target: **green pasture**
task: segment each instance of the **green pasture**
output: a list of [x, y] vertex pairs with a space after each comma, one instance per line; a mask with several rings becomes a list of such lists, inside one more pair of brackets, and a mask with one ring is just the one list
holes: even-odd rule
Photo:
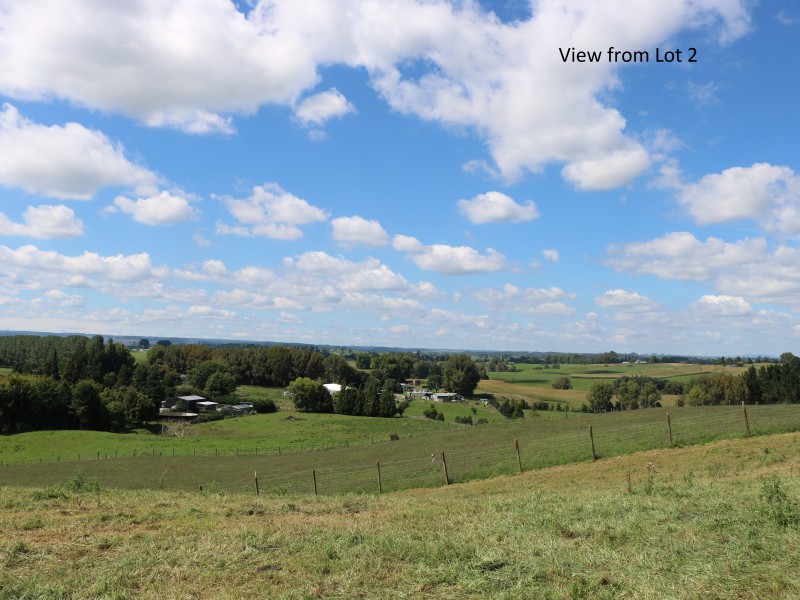
[[455, 417], [472, 417], [474, 422], [481, 418], [485, 418], [490, 423], [502, 422], [507, 420], [497, 410], [490, 406], [486, 406], [482, 402], [466, 400], [462, 402], [434, 402], [415, 399], [409, 404], [404, 413], [404, 417], [425, 418], [423, 412], [432, 406], [439, 412], [443, 414], [446, 423], [454, 423]]
[[113, 490], [86, 478], [71, 479], [66, 472], [57, 476], [55, 485], [28, 489], [0, 486], [0, 595], [4, 598], [194, 598], [299, 600], [309, 598], [413, 598], [423, 600], [550, 598], [642, 599], [749, 598], [772, 600], [800, 597], [800, 479], [800, 433], [726, 441], [687, 448], [673, 448], [498, 477], [490, 480], [385, 495], [353, 494], [313, 497], [307, 488], [301, 495], [247, 491], [230, 493], [207, 487], [203, 491]]
[[147, 361], [148, 351], [146, 350], [143, 351], [131, 349], [130, 353], [133, 357], [136, 363], [146, 363]]
[[[185, 437], [166, 436], [143, 429], [124, 434], [76, 430], [34, 432], [0, 436], [0, 460], [3, 464], [46, 461], [69, 461], [93, 459], [150, 456], [226, 456], [287, 453], [387, 441], [393, 432], [404, 438], [442, 430], [448, 425], [424, 419], [355, 417], [332, 414], [302, 413], [288, 410], [269, 414], [227, 418], [223, 420], [191, 425], [186, 429]], [[160, 425], [153, 425], [153, 431], [160, 431]]]
[[283, 410], [295, 408], [290, 398], [283, 396], [284, 388], [273, 388], [257, 386], [242, 385], [237, 388], [237, 396], [244, 401], [253, 401], [257, 399], [269, 399], [274, 401], [278, 407]]
[[[624, 376], [634, 377], [643, 376], [688, 381], [695, 377], [717, 372], [722, 372], [738, 375], [744, 371], [746, 367], [726, 367], [719, 365], [704, 365], [677, 363], [627, 364], [562, 365], [558, 368], [544, 368], [540, 365], [521, 363], [516, 365], [518, 372], [489, 372], [489, 379], [479, 382], [478, 391], [503, 396], [523, 398], [529, 400], [541, 400], [577, 408], [585, 402], [585, 394], [593, 382], [599, 380], [612, 381]], [[553, 381], [561, 377], [569, 377], [574, 389], [568, 390], [556, 390], [552, 388]], [[665, 397], [664, 405], [674, 405], [675, 397]]]
[[595, 380], [611, 380], [626, 376], [646, 376], [658, 378], [675, 378], [681, 380], [687, 380], [693, 377], [720, 371], [738, 375], [746, 369], [742, 367], [725, 367], [717, 365], [679, 364], [674, 363], [634, 364], [625, 364], [561, 365], [559, 369], [550, 368], [546, 369], [539, 365], [521, 363], [516, 365], [519, 370], [515, 372], [489, 372], [490, 379], [526, 386], [552, 388], [552, 384], [558, 377], [570, 377], [574, 389], [586, 391]]
[[[135, 457], [126, 453], [104, 455], [133, 437], [85, 432], [43, 432], [2, 437], [4, 464], [0, 469], [0, 485], [49, 485], [63, 477], [81, 473], [95, 477], [110, 487], [190, 489], [207, 488], [241, 491], [252, 488], [254, 471], [259, 473], [263, 490], [305, 493], [313, 490], [312, 469], [321, 494], [375, 491], [377, 462], [381, 463], [383, 491], [443, 485], [444, 450], [450, 481], [467, 481], [518, 471], [516, 442], [520, 449], [520, 460], [525, 470], [592, 460], [592, 438], [596, 457], [607, 458], [655, 448], [688, 445], [745, 436], [749, 425], [752, 436], [800, 429], [800, 405], [748, 406], [748, 423], [741, 407], [692, 407], [584, 415], [562, 413], [562, 419], [529, 419], [471, 427], [418, 419], [380, 419], [334, 415], [296, 415], [306, 421], [287, 421], [288, 411], [251, 418], [255, 424], [273, 417], [287, 442], [295, 425], [317, 435], [313, 449], [278, 453], [274, 447], [267, 451], [268, 438], [244, 430], [238, 436], [211, 430], [215, 423], [206, 424], [207, 433], [176, 441], [150, 435], [153, 443], [140, 448]], [[364, 431], [360, 444], [335, 444], [322, 441], [335, 439], [336, 422], [352, 426], [353, 421], [366, 427], [384, 426], [383, 436]], [[72, 435], [71, 454], [75, 454], [77, 438], [84, 453], [80, 462], [74, 457], [53, 463], [54, 456], [61, 450]], [[249, 428], [246, 417], [230, 421], [238, 427]], [[388, 433], [396, 430], [401, 438], [390, 442]], [[36, 453], [48, 459], [39, 464]], [[100, 460], [89, 447], [101, 452]]]

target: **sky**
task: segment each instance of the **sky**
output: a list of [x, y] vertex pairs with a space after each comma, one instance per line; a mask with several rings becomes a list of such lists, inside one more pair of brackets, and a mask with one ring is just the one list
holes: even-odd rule
[[0, 0], [0, 329], [164, 337], [192, 337], [320, 344], [527, 351], [626, 352], [726, 356], [800, 352], [800, 179], [798, 172], [800, 8], [793, 0], [613, 0], [198, 0], [106, 2], [101, 0]]

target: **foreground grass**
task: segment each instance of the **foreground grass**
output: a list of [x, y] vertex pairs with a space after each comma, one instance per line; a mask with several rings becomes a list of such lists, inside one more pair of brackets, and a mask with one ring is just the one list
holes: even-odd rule
[[85, 480], [42, 489], [0, 488], [0, 592], [0, 598], [335, 598], [506, 599], [531, 598], [792, 598], [800, 596], [798, 513], [800, 437], [797, 433], [661, 450], [433, 489], [385, 495], [310, 496], [99, 490]]

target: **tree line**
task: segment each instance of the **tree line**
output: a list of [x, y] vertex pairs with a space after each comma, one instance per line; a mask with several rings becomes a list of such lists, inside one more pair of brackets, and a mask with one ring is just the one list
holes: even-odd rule
[[41, 429], [84, 429], [121, 431], [156, 418], [167, 388], [176, 384], [162, 369], [144, 364], [137, 364], [125, 346], [99, 336], [88, 338], [81, 336], [60, 337], [56, 336], [9, 336], [0, 339], [0, 363], [13, 366], [14, 373], [0, 379], [0, 431], [5, 433]]
[[[467, 355], [454, 355], [439, 363], [417, 353], [365, 354], [369, 359], [369, 371], [354, 368], [343, 355], [320, 352], [310, 347], [212, 347], [200, 344], [173, 345], [157, 344], [150, 347], [146, 361], [137, 363], [126, 346], [99, 336], [23, 336], [0, 337], [0, 365], [13, 367], [14, 373], [0, 379], [0, 432], [15, 432], [39, 429], [86, 429], [122, 431], [155, 419], [164, 398], [176, 395], [199, 394], [219, 402], [236, 402], [235, 391], [238, 385], [255, 385], [268, 387], [307, 386], [310, 381], [319, 393], [310, 395], [311, 401], [305, 402], [303, 393], [295, 394], [297, 409], [365, 416], [392, 416], [403, 411], [404, 406], [394, 401], [399, 382], [425, 372], [430, 384], [470, 397], [484, 373]], [[344, 391], [333, 399], [321, 383], [339, 383]]]
[[752, 365], [739, 376], [728, 373], [717, 373], [693, 379], [688, 385], [679, 402], [691, 405], [712, 405], [757, 404], [800, 403], [800, 358], [790, 353], [783, 353], [780, 362], [756, 367]]

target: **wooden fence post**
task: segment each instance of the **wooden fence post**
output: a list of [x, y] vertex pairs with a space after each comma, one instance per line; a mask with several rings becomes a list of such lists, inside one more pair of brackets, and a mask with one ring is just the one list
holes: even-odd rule
[[441, 454], [445, 483], [447, 485], [449, 485], [449, 479], [447, 465], [446, 460], [445, 453], [442, 449]]
[[314, 490], [314, 496], [318, 495], [317, 481], [316, 477], [316, 473], [315, 469], [312, 469], [312, 474]]
[[521, 460], [520, 452], [519, 443], [518, 439], [515, 439], [515, 447], [517, 460], [520, 473], [524, 472], [523, 471]]
[[382, 483], [381, 474], [380, 463], [381, 462], [377, 461], [377, 474], [378, 490], [379, 496], [382, 492]]
[[751, 435], [748, 416], [746, 406], [744, 401], [742, 401], [742, 405], [743, 409], [745, 423], [746, 427], [747, 435], [749, 438]]
[[591, 445], [592, 457], [593, 461], [597, 459], [593, 434], [593, 429], [591, 425], [589, 427], [589, 434]]
[[669, 438], [670, 446], [674, 445], [673, 444], [673, 436], [671, 424], [670, 414], [668, 412], [666, 413], [668, 426], [669, 434]]
[[254, 472], [255, 488], [256, 494], [258, 497], [259, 493], [259, 484], [257, 472]]

